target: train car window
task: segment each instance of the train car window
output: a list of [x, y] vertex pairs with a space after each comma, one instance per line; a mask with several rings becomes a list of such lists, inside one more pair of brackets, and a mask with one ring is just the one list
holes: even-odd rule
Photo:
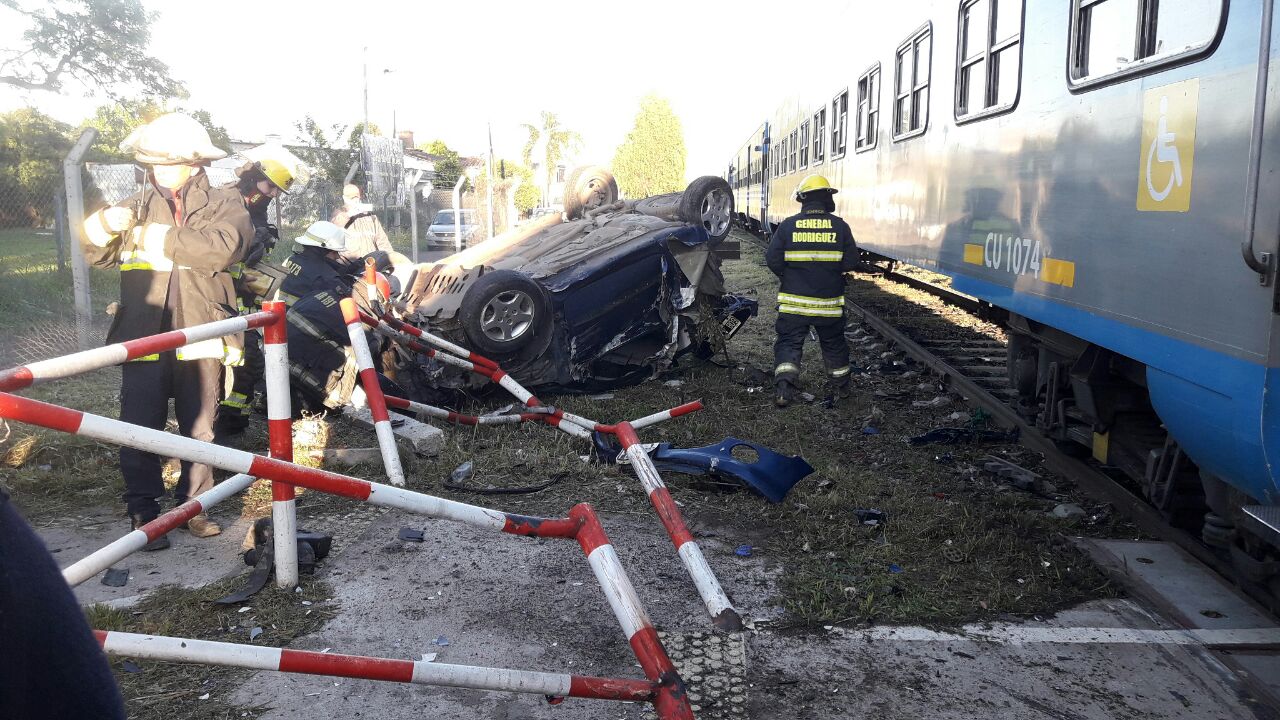
[[789, 138], [788, 147], [789, 155], [788, 168], [788, 172], [793, 173], [797, 171], [798, 167], [798, 129], [792, 131]]
[[857, 88], [857, 103], [855, 137], [855, 152], [861, 152], [875, 148], [878, 136], [878, 125], [880, 82], [880, 65], [877, 63], [859, 78]]
[[799, 168], [804, 169], [808, 167], [809, 161], [809, 147], [810, 123], [807, 119], [801, 126], [799, 134]]
[[1069, 65], [1071, 85], [1074, 90], [1149, 72], [1154, 68], [1187, 60], [1210, 51], [1220, 33], [1225, 17], [1226, 0], [1182, 0], [1176, 3], [1156, 0], [1073, 0]]
[[959, 123], [1009, 111], [1015, 106], [1019, 95], [1022, 23], [1024, 0], [963, 0], [960, 4], [957, 74], [955, 100], [955, 117]]
[[848, 117], [848, 104], [849, 94], [846, 90], [833, 99], [831, 108], [832, 116], [831, 143], [831, 158], [836, 159], [841, 157], [846, 153]]
[[895, 56], [895, 93], [893, 135], [895, 142], [924, 133], [927, 128], [928, 120], [931, 56], [931, 24], [927, 24], [899, 46]]
[[813, 115], [812, 160], [815, 165], [822, 163], [824, 159], [827, 111], [825, 107]]

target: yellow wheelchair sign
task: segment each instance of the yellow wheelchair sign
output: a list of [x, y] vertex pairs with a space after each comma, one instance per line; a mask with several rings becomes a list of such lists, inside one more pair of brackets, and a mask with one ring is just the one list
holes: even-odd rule
[[1151, 89], [1144, 92], [1143, 126], [1136, 205], [1138, 211], [1166, 211], [1185, 212], [1190, 210], [1198, 104], [1199, 80], [1193, 79]]

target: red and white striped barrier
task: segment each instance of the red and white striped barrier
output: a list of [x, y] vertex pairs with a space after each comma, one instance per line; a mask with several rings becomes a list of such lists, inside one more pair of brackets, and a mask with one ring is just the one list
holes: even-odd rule
[[631, 424], [622, 421], [616, 427], [616, 434], [623, 446], [634, 472], [641, 482], [662, 523], [673, 543], [716, 627], [728, 631], [740, 631], [743, 627], [741, 618], [724, 591], [684, 521], [682, 515], [661, 478], [660, 474], [641, 444]]
[[264, 311], [255, 313], [105, 346], [0, 371], [0, 391], [11, 391], [27, 387], [39, 382], [68, 377], [181, 347], [185, 345], [239, 333], [251, 328], [264, 327], [278, 317], [275, 313]]
[[393, 485], [404, 486], [405, 480], [386, 404], [373, 362], [360, 313], [353, 299], [347, 298], [339, 301], [355, 355], [360, 377], [367, 399], [388, 478]]
[[[514, 424], [526, 422], [542, 422], [548, 424], [558, 420], [553, 414], [545, 412], [530, 412], [499, 415], [473, 416], [392, 396], [386, 396], [386, 401], [389, 407], [412, 412], [423, 417], [429, 417], [456, 424], [472, 426], [487, 425]], [[572, 424], [553, 424], [567, 433], [581, 439], [591, 440], [590, 431]]]
[[194, 516], [211, 508], [217, 504], [248, 488], [257, 479], [250, 475], [238, 474], [223, 481], [210, 490], [187, 501], [62, 570], [64, 578], [71, 587], [77, 586], [142, 548], [150, 542], [184, 524]]
[[[95, 635], [106, 654], [161, 661], [188, 662], [284, 672], [510, 692], [540, 694], [554, 698], [572, 697], [637, 702], [652, 702], [656, 694], [653, 682], [527, 671], [325, 653], [210, 641], [94, 630]], [[669, 715], [664, 717], [678, 718], [683, 716]]]
[[[0, 417], [36, 425], [281, 482], [516, 535], [578, 540], [648, 680], [643, 698], [653, 702], [661, 720], [693, 720], [680, 675], [668, 657], [594, 511], [586, 504], [575, 506], [566, 519], [533, 518], [470, 505], [253, 454], [0, 392]], [[503, 690], [520, 690], [565, 696], [577, 690], [584, 696], [634, 699], [640, 688], [631, 681], [594, 678], [570, 679], [566, 691], [563, 676], [479, 668], [405, 665], [398, 661], [338, 656], [341, 660], [290, 651], [181, 639], [100, 632], [99, 637], [108, 652], [166, 659], [239, 665], [245, 667], [411, 681]], [[214, 489], [230, 495], [230, 486], [224, 485]], [[148, 532], [142, 531], [140, 541], [145, 544]], [[553, 694], [546, 692], [554, 676]]]
[[[264, 310], [278, 314], [278, 320], [264, 327], [264, 354], [269, 444], [269, 451], [272, 458], [289, 462], [293, 461], [293, 440], [289, 361], [287, 339], [286, 302], [270, 301], [263, 304]], [[277, 586], [286, 589], [297, 586], [299, 579], [297, 548], [296, 494], [293, 485], [272, 480], [272, 518], [274, 557], [273, 563]]]
[[[382, 319], [394, 330], [414, 337], [458, 357], [469, 361], [480, 367], [497, 368], [497, 363], [485, 357], [398, 319], [388, 313], [383, 315]], [[366, 318], [366, 322], [376, 326], [378, 321], [372, 318]]]

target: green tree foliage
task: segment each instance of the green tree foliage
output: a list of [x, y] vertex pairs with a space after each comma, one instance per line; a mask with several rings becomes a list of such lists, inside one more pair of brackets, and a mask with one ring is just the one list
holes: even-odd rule
[[171, 76], [168, 66], [147, 53], [154, 14], [147, 11], [140, 0], [60, 0], [56, 2], [40, 2], [36, 0], [0, 0], [0, 26], [23, 28], [21, 40], [0, 50], [0, 83], [22, 89], [62, 92], [68, 79], [111, 96], [121, 90], [165, 97], [186, 96], [183, 86]]
[[576, 132], [562, 127], [556, 114], [546, 111], [541, 111], [541, 128], [530, 124], [521, 124], [529, 135], [523, 150], [523, 158], [526, 164], [532, 167], [536, 164], [541, 164], [540, 174], [543, 180], [544, 198], [549, 198], [551, 181], [556, 166], [569, 155], [579, 151], [582, 144], [581, 136]]
[[452, 149], [442, 140], [437, 139], [430, 142], [418, 144], [417, 149], [442, 158], [435, 161], [435, 177], [432, 182], [436, 189], [452, 190], [463, 171], [460, 154]]
[[217, 124], [206, 110], [169, 109], [167, 103], [151, 98], [127, 99], [99, 106], [93, 116], [83, 125], [95, 128], [99, 134], [86, 159], [96, 162], [132, 162], [132, 156], [119, 150], [120, 143], [136, 128], [151, 121], [160, 115], [174, 111], [187, 113], [203, 125], [210, 135], [211, 142], [216, 146], [230, 152], [230, 138], [225, 128]]
[[686, 151], [681, 124], [667, 100], [654, 94], [642, 98], [634, 126], [616, 152], [612, 165], [612, 170], [618, 183], [620, 192], [626, 197], [639, 198], [683, 190], [685, 180]]
[[72, 128], [29, 107], [0, 115], [0, 227], [36, 227], [50, 225], [54, 216], [54, 195], [63, 191], [61, 163], [71, 147]]
[[[347, 133], [347, 126], [338, 124], [324, 128], [308, 114], [303, 119], [295, 124], [298, 142], [301, 146], [296, 152], [303, 161], [314, 170], [315, 177], [337, 185], [342, 183], [351, 165], [356, 160], [356, 151], [351, 145], [352, 135]], [[341, 138], [346, 135], [348, 145], [344, 148], [329, 138]], [[355, 134], [355, 141], [358, 148], [359, 135]]]

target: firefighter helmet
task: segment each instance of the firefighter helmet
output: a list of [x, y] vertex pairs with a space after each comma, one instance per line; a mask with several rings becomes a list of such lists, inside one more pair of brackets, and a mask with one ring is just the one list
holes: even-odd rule
[[285, 164], [273, 158], [264, 158], [259, 161], [259, 165], [263, 173], [269, 181], [283, 192], [287, 193], [294, 180], [294, 175]]
[[812, 192], [828, 192], [833, 194], [839, 191], [836, 188], [832, 187], [827, 178], [821, 175], [813, 174], [805, 177], [797, 187], [794, 194], [794, 198], [798, 201], [802, 200], [803, 196]]
[[170, 113], [157, 117], [149, 123], [137, 128], [121, 143], [120, 148], [123, 152], [132, 152], [137, 162], [149, 165], [194, 165], [226, 157], [227, 153], [213, 145], [205, 127], [189, 116], [179, 113]]
[[295, 238], [295, 243], [300, 245], [318, 247], [332, 251], [341, 252], [346, 249], [346, 234], [344, 230], [331, 222], [325, 221], [318, 221], [311, 224], [302, 236]]

